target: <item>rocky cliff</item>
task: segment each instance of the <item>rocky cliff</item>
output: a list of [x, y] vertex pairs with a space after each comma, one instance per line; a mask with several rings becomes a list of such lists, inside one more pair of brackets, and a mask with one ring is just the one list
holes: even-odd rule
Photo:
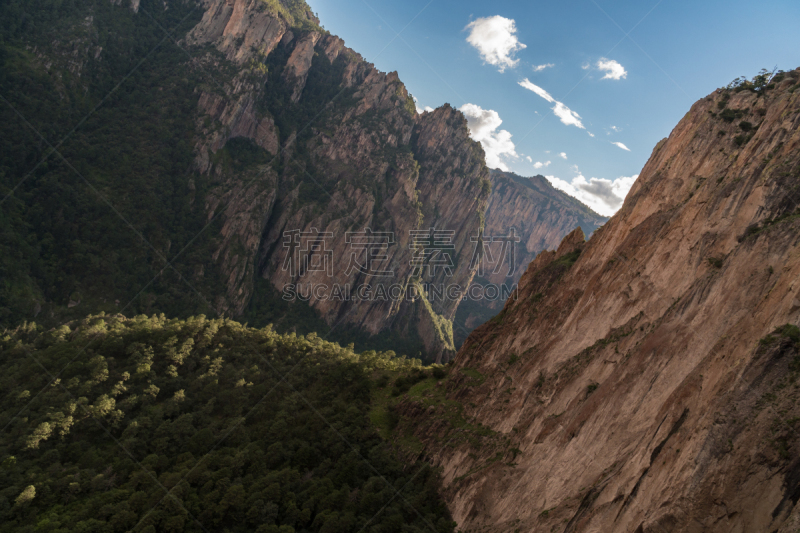
[[[491, 188], [481, 146], [470, 139], [464, 115], [448, 105], [420, 116], [397, 73], [383, 73], [322, 28], [303, 0], [205, 0], [201, 3], [94, 0], [51, 8], [45, 0], [16, 1], [0, 6], [0, 85], [9, 105], [0, 108], [2, 137], [10, 140], [0, 161], [0, 187], [6, 207], [0, 254], [0, 324], [11, 325], [35, 318], [51, 326], [89, 312], [164, 313], [173, 316], [220, 314], [261, 326], [272, 323], [282, 331], [312, 332], [362, 348], [388, 349], [443, 361], [454, 354], [452, 323], [460, 298], [438, 296], [449, 285], [468, 287], [473, 277], [470, 261]], [[63, 162], [51, 153], [48, 145], [62, 145]]]
[[[452, 322], [459, 298], [427, 298], [424, 287], [468, 286], [474, 275], [469, 263], [475, 246], [469, 239], [479, 234], [490, 186], [481, 147], [469, 138], [464, 115], [448, 105], [420, 116], [397, 73], [381, 73], [303, 13], [289, 20], [282, 11], [261, 0], [208, 0], [202, 21], [186, 36], [185, 43], [198, 54], [195, 62], [221, 81], [200, 89], [198, 126], [202, 131], [196, 146], [196, 167], [219, 180], [206, 202], [209, 219], [221, 214], [221, 240], [213, 258], [220, 263], [228, 289], [215, 302], [223, 312], [242, 317], [253, 295], [255, 277], [265, 278], [278, 291], [290, 299], [300, 296], [331, 327], [350, 328], [371, 335], [389, 331], [419, 341], [420, 351], [439, 362], [453, 355]], [[245, 139], [264, 154], [263, 163], [237, 168], [235, 149]], [[386, 240], [369, 251], [354, 246], [355, 233], [368, 231]], [[424, 230], [438, 237], [439, 253], [417, 248], [419, 237], [412, 232]], [[232, 78], [219, 75], [226, 67], [237, 73]], [[318, 259], [326, 262], [323, 268], [308, 267]], [[424, 256], [425, 266], [419, 268], [415, 258]], [[334, 287], [342, 288], [344, 296], [337, 297]]]
[[[506, 241], [487, 243], [491, 256], [487, 255], [480, 271], [473, 282], [485, 286], [490, 285], [512, 287], [517, 283], [528, 265], [540, 251], [556, 248], [563, 238], [575, 228], [580, 227], [588, 237], [609, 219], [594, 212], [580, 201], [553, 187], [543, 175], [523, 177], [510, 172], [490, 170], [492, 192], [488, 200], [484, 235], [488, 238], [514, 235], [513, 259], [510, 250], [503, 248]], [[458, 310], [454, 324], [455, 343], [460, 346], [472, 330], [500, 312], [506, 299], [484, 299], [462, 302]]]
[[[800, 191], [800, 69], [776, 76], [769, 85], [758, 83], [717, 90], [695, 104], [667, 138], [658, 143], [620, 211], [585, 244], [581, 230], [571, 233], [555, 251], [539, 253], [520, 281], [519, 300], [508, 302], [499, 317], [475, 331], [459, 351], [438, 404], [428, 397], [406, 401], [402, 409], [427, 454], [443, 467], [448, 503], [462, 530], [568, 532], [795, 531], [800, 524], [800, 441], [798, 437], [800, 377], [800, 286]], [[464, 406], [461, 425], [445, 423], [440, 415], [454, 401]]]

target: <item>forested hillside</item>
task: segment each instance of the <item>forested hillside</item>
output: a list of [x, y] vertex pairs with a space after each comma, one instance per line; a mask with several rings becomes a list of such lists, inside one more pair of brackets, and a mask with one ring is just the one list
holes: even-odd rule
[[357, 353], [315, 336], [278, 335], [271, 328], [251, 329], [229, 320], [148, 318], [96, 315], [47, 331], [32, 324], [0, 333], [1, 374], [0, 435], [0, 531], [102, 532], [207, 531], [253, 531], [273, 533], [362, 531], [376, 532], [453, 531], [453, 525], [438, 494], [438, 474], [423, 462], [401, 461], [369, 422], [371, 395], [389, 391], [396, 376], [413, 372], [420, 380], [431, 374], [418, 363], [387, 352]]
[[[140, 17], [121, 16], [122, 8], [103, 1], [48, 2], [38, 0], [3, 2], [0, 6], [0, 144], [0, 323], [10, 325], [35, 317], [40, 323], [82, 317], [90, 310], [133, 314], [156, 310], [175, 316], [214, 312], [206, 301], [221, 281], [214, 263], [208, 260], [215, 221], [201, 234], [208, 217], [195, 201], [201, 201], [210, 180], [191, 169], [196, 103], [195, 86], [201, 82], [199, 75], [186, 65], [186, 57], [158, 25], [179, 35], [195, 25], [203, 13], [189, 4], [175, 3], [169, 10], [153, 9], [155, 2], [142, 2]], [[204, 276], [193, 276], [194, 265], [203, 265]], [[191, 276], [192, 291], [180, 277]], [[143, 14], [145, 8], [158, 22]]]

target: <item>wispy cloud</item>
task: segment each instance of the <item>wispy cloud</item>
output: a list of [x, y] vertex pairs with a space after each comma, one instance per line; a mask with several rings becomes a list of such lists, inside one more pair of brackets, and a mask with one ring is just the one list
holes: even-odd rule
[[555, 66], [553, 63], [546, 63], [548, 64], [544, 64], [533, 66], [533, 71], [535, 72], [539, 72], [544, 70], [547, 68], [551, 68]]
[[519, 82], [518, 81], [519, 85], [533, 92], [544, 99], [551, 103], [556, 103], [555, 99], [544, 89], [534, 84], [526, 78]]
[[520, 60], [513, 58], [517, 51], [524, 49], [526, 45], [518, 41], [516, 34], [515, 20], [497, 16], [481, 18], [475, 20], [465, 27], [471, 31], [466, 41], [478, 50], [483, 60], [487, 63], [498, 67], [498, 71], [502, 72], [507, 68], [514, 68]]
[[606, 79], [619, 80], [627, 77], [627, 72], [621, 64], [614, 60], [610, 60], [602, 57], [597, 63], [597, 68], [605, 73], [602, 79]]
[[519, 85], [533, 92], [547, 101], [554, 104], [552, 110], [557, 117], [566, 125], [573, 125], [582, 129], [586, 129], [582, 123], [580, 115], [570, 109], [562, 103], [557, 101], [544, 89], [534, 84], [526, 78], [519, 82]]
[[547, 160], [549, 161], [543, 162], [545, 163], [541, 162], [538, 161], [533, 164], [533, 166], [535, 169], [539, 169], [544, 168], [550, 165], [551, 163], [551, 161]]
[[510, 140], [512, 136], [507, 130], [497, 130], [503, 121], [495, 110], [485, 110], [474, 104], [468, 103], [458, 108], [467, 118], [471, 138], [481, 143], [485, 153], [487, 166], [505, 171], [509, 170], [508, 166], [504, 163], [503, 158], [518, 158], [514, 143]]
[[565, 152], [561, 152], [560, 154], [559, 152], [559, 156], [564, 159], [566, 160], [567, 158], [567, 154]]
[[622, 149], [627, 151], [631, 151], [626, 145], [620, 142], [613, 142], [610, 144], [612, 144]]

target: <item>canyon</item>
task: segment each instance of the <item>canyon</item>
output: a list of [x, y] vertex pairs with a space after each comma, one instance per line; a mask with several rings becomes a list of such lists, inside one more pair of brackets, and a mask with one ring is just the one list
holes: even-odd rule
[[[521, 231], [521, 267], [505, 282], [516, 282], [530, 256], [564, 236], [586, 208], [548, 186], [542, 177], [527, 179], [490, 174], [480, 143], [471, 139], [465, 116], [449, 104], [420, 114], [397, 72], [384, 73], [323, 28], [304, 1], [206, 0], [194, 7], [178, 3], [161, 13], [132, 0], [96, 4], [88, 17], [64, 18], [61, 39], [25, 31], [19, 35], [32, 55], [18, 61], [20, 81], [41, 76], [39, 101], [21, 96], [15, 104], [37, 129], [53, 128], [49, 117], [65, 115], [52, 144], [64, 134], [73, 169], [58, 164], [43, 173], [48, 179], [79, 180], [68, 192], [47, 186], [44, 180], [22, 180], [27, 170], [5, 169], [9, 188], [24, 182], [27, 206], [11, 225], [17, 244], [7, 244], [9, 283], [0, 292], [0, 318], [6, 326], [33, 319], [51, 326], [92, 312], [227, 316], [260, 327], [272, 322], [280, 331], [313, 332], [362, 349], [389, 349], [428, 361], [447, 362], [470, 330], [499, 311], [500, 300], [478, 302], [456, 319], [461, 298], [435, 296], [449, 287], [469, 288], [475, 278], [474, 258], [482, 231], [505, 232], [513, 226]], [[98, 107], [116, 123], [136, 124], [137, 132], [109, 131], [98, 116], [82, 124], [81, 94], [114, 78], [105, 74], [126, 60], [149, 76], [146, 83], [127, 81], [114, 90], [129, 96]], [[129, 26], [153, 33], [155, 55], [146, 61], [125, 55], [134, 45]], [[53, 217], [36, 216], [35, 200], [45, 195], [56, 205], [74, 205], [71, 194], [91, 202], [73, 214], [53, 209]], [[19, 142], [20, 160], [45, 158], [40, 142]], [[103, 145], [102, 157], [88, 156], [84, 146]], [[589, 214], [587, 232], [605, 220]], [[105, 209], [103, 219], [82, 214]], [[80, 140], [68, 138], [78, 122]], [[102, 181], [82, 180], [92, 174], [105, 176]], [[98, 89], [97, 107], [107, 93]], [[53, 92], [61, 95], [60, 101], [46, 99]]]

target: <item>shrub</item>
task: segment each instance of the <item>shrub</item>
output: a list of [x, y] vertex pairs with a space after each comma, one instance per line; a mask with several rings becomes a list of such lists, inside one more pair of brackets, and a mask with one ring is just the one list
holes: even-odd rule
[[736, 110], [728, 108], [722, 111], [719, 115], [720, 118], [729, 123], [733, 122], [736, 118], [740, 118], [744, 113], [740, 110]]
[[745, 231], [743, 235], [739, 238], [739, 242], [740, 242], [748, 237], [757, 233], [761, 230], [760, 225], [757, 223], [748, 226]]
[[783, 337], [789, 339], [792, 343], [796, 344], [800, 343], [800, 327], [788, 323], [777, 328], [770, 334], [764, 337], [759, 340], [759, 345], [763, 346], [767, 346], [772, 344]]
[[408, 391], [413, 386], [427, 377], [427, 375], [422, 371], [418, 369], [414, 369], [409, 375], [399, 377], [395, 382], [392, 392], [392, 396], [398, 396]]
[[721, 268], [723, 264], [723, 259], [719, 258], [715, 258], [711, 257], [713, 258], [708, 258], [709, 263], [714, 267], [717, 268]]
[[747, 121], [740, 121], [739, 126], [743, 131], [748, 132], [754, 129], [753, 124]]
[[400, 417], [396, 410], [395, 406], [391, 405], [387, 407], [387, 421], [389, 430], [394, 430], [397, 426], [400, 420]]
[[22, 491], [16, 499], [15, 502], [18, 505], [22, 505], [31, 501], [35, 498], [36, 494], [35, 488], [33, 485], [29, 485]]
[[786, 324], [776, 329], [776, 333], [780, 334], [781, 336], [789, 338], [794, 343], [800, 342], [800, 328], [792, 324]]

